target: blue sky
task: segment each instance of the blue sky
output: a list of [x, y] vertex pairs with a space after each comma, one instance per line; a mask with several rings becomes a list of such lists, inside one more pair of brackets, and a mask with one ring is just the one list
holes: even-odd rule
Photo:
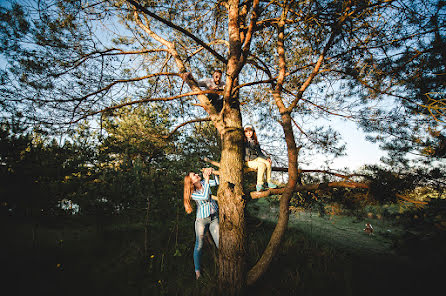
[[348, 167], [353, 170], [357, 169], [366, 164], [377, 164], [380, 162], [380, 158], [385, 155], [385, 152], [380, 149], [378, 144], [369, 142], [365, 138], [365, 133], [352, 122], [338, 121], [333, 127], [339, 132], [340, 132], [343, 139], [346, 143], [346, 156], [337, 158], [333, 163], [332, 168], [340, 169], [346, 167]]

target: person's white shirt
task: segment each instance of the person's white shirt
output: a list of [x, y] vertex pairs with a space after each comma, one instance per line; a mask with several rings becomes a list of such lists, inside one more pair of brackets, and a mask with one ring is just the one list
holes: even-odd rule
[[222, 79], [221, 79], [219, 84], [216, 84], [213, 78], [206, 78], [199, 80], [197, 83], [199, 87], [203, 87], [207, 89], [208, 90], [223, 90], [225, 85], [225, 84]]

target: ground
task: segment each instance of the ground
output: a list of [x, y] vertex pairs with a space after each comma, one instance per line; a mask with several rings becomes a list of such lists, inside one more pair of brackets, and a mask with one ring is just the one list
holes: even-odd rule
[[[429, 293], [441, 287], [441, 278], [446, 260], [444, 231], [423, 232], [416, 226], [412, 228], [391, 219], [385, 219], [379, 216], [358, 218], [353, 216], [327, 214], [322, 216], [317, 212], [307, 211], [295, 211], [290, 214], [289, 227], [278, 258], [271, 270], [286, 269], [286, 275], [274, 275], [276, 282], [282, 281], [282, 288], [278, 285], [274, 287], [268, 285], [272, 278], [258, 285], [254, 290], [262, 295], [262, 291], [275, 291], [276, 294], [285, 295], [299, 294], [312, 295], [340, 294], [345, 295], [416, 295]], [[251, 212], [264, 223], [274, 225], [278, 216], [277, 204], [259, 200], [250, 205]], [[363, 232], [366, 223], [371, 223], [374, 229], [373, 235]], [[295, 269], [286, 267], [295, 265]]]
[[[206, 242], [203, 254], [203, 277], [199, 282], [194, 279], [192, 257], [194, 236], [193, 231], [193, 217], [185, 215], [182, 222], [152, 219], [147, 252], [144, 251], [144, 225], [120, 219], [98, 225], [95, 217], [40, 217], [38, 225], [33, 220], [13, 216], [0, 218], [0, 265], [2, 269], [2, 295], [28, 295], [32, 294], [59, 295], [208, 295], [214, 291], [216, 284], [215, 250]], [[308, 210], [302, 211], [294, 210], [290, 216], [289, 226], [278, 252], [266, 273], [255, 286], [250, 288], [247, 295], [429, 295], [442, 286], [444, 269], [446, 265], [446, 239], [444, 230], [419, 227], [417, 223], [409, 224], [386, 217], [362, 217], [328, 213], [322, 217], [318, 212]], [[277, 203], [262, 199], [249, 202], [247, 211], [248, 255], [248, 267], [253, 265], [262, 253], [267, 244], [278, 217]], [[364, 232], [365, 223], [371, 223], [375, 229], [372, 236]]]

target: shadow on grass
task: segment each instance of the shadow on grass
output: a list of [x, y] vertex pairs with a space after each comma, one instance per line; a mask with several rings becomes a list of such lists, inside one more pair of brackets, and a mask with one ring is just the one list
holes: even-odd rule
[[[34, 225], [29, 221], [8, 217], [1, 220], [1, 248], [0, 261], [2, 272], [2, 295], [196, 295], [215, 295], [217, 269], [212, 246], [206, 242], [202, 257], [203, 277], [198, 282], [194, 278], [192, 255], [194, 243], [193, 217], [186, 217], [187, 221], [178, 224], [178, 229], [173, 221], [159, 221], [151, 224], [148, 250], [144, 252], [144, 228], [142, 224], [119, 221], [109, 221], [99, 231], [93, 220], [83, 217], [59, 217], [40, 223], [33, 240]], [[363, 223], [351, 220], [334, 220], [303, 214], [291, 216], [289, 227], [277, 255], [266, 273], [255, 286], [249, 288], [248, 295], [428, 295], [442, 284], [442, 278], [445, 261], [445, 238], [443, 234], [425, 237], [405, 231], [396, 237], [385, 235], [378, 230], [374, 237], [362, 233]], [[268, 242], [275, 225], [277, 210], [265, 201], [250, 203], [247, 213], [248, 253], [248, 267], [252, 266], [261, 255]]]
[[[407, 232], [386, 221], [376, 221], [379, 231], [371, 237], [362, 231], [364, 224], [353, 217], [322, 217], [309, 213], [291, 214], [288, 229], [279, 251], [267, 272], [250, 290], [249, 295], [425, 295], [438, 290], [442, 285], [442, 275], [446, 260], [446, 239], [443, 232], [437, 232], [436, 236], [425, 237], [418, 235], [407, 238]], [[248, 250], [253, 251], [249, 259], [257, 258], [268, 242], [267, 239], [274, 229], [278, 213], [266, 200], [249, 204], [249, 221], [250, 245]]]

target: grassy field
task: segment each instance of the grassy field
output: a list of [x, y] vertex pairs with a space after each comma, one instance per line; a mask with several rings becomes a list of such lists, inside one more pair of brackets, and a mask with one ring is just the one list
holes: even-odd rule
[[[328, 244], [338, 249], [356, 253], [393, 253], [392, 246], [392, 238], [401, 236], [406, 231], [401, 227], [392, 222], [381, 219], [358, 219], [357, 217], [341, 215], [328, 215], [321, 217], [319, 213], [306, 210], [291, 213], [289, 223], [289, 228], [297, 230], [304, 234], [307, 239], [322, 243]], [[253, 205], [256, 209], [256, 216], [260, 219], [272, 223], [276, 223], [278, 216], [278, 208], [270, 206], [266, 200], [261, 200], [257, 202], [257, 207]], [[373, 235], [369, 235], [364, 232], [365, 223], [371, 223], [374, 229]]]
[[[446, 248], [444, 231], [434, 229], [428, 232], [425, 227], [409, 226], [390, 219], [364, 218], [342, 215], [325, 215], [321, 217], [319, 213], [306, 210], [291, 213], [288, 231], [279, 255], [263, 281], [253, 290], [259, 295], [273, 295], [272, 293], [282, 295], [324, 295], [328, 294], [351, 295], [428, 295], [441, 286], [446, 260]], [[278, 217], [278, 207], [264, 199], [250, 204], [251, 212], [264, 223], [274, 225]], [[375, 232], [371, 235], [364, 232], [365, 223], [372, 223]]]
[[[148, 250], [144, 250], [144, 229], [142, 223], [129, 223], [122, 220], [111, 220], [99, 227], [94, 218], [64, 217], [39, 219], [39, 223], [15, 217], [1, 217], [0, 263], [2, 270], [2, 283], [3, 295], [209, 295], [214, 293], [216, 272], [216, 250], [207, 242], [203, 254], [203, 279], [194, 281], [192, 257], [194, 235], [193, 230], [193, 217], [187, 216], [185, 221], [154, 221], [150, 226]], [[430, 231], [423, 233], [422, 228], [399, 223], [389, 219], [363, 218], [341, 215], [320, 215], [309, 210], [291, 213], [289, 227], [279, 251], [268, 271], [257, 284], [249, 289], [249, 295], [428, 295], [442, 284], [445, 262], [446, 247], [444, 231]], [[265, 248], [278, 216], [277, 204], [266, 199], [249, 202], [248, 209], [248, 265], [254, 264]], [[364, 234], [363, 227], [366, 222], [371, 223], [375, 230], [373, 235]]]

